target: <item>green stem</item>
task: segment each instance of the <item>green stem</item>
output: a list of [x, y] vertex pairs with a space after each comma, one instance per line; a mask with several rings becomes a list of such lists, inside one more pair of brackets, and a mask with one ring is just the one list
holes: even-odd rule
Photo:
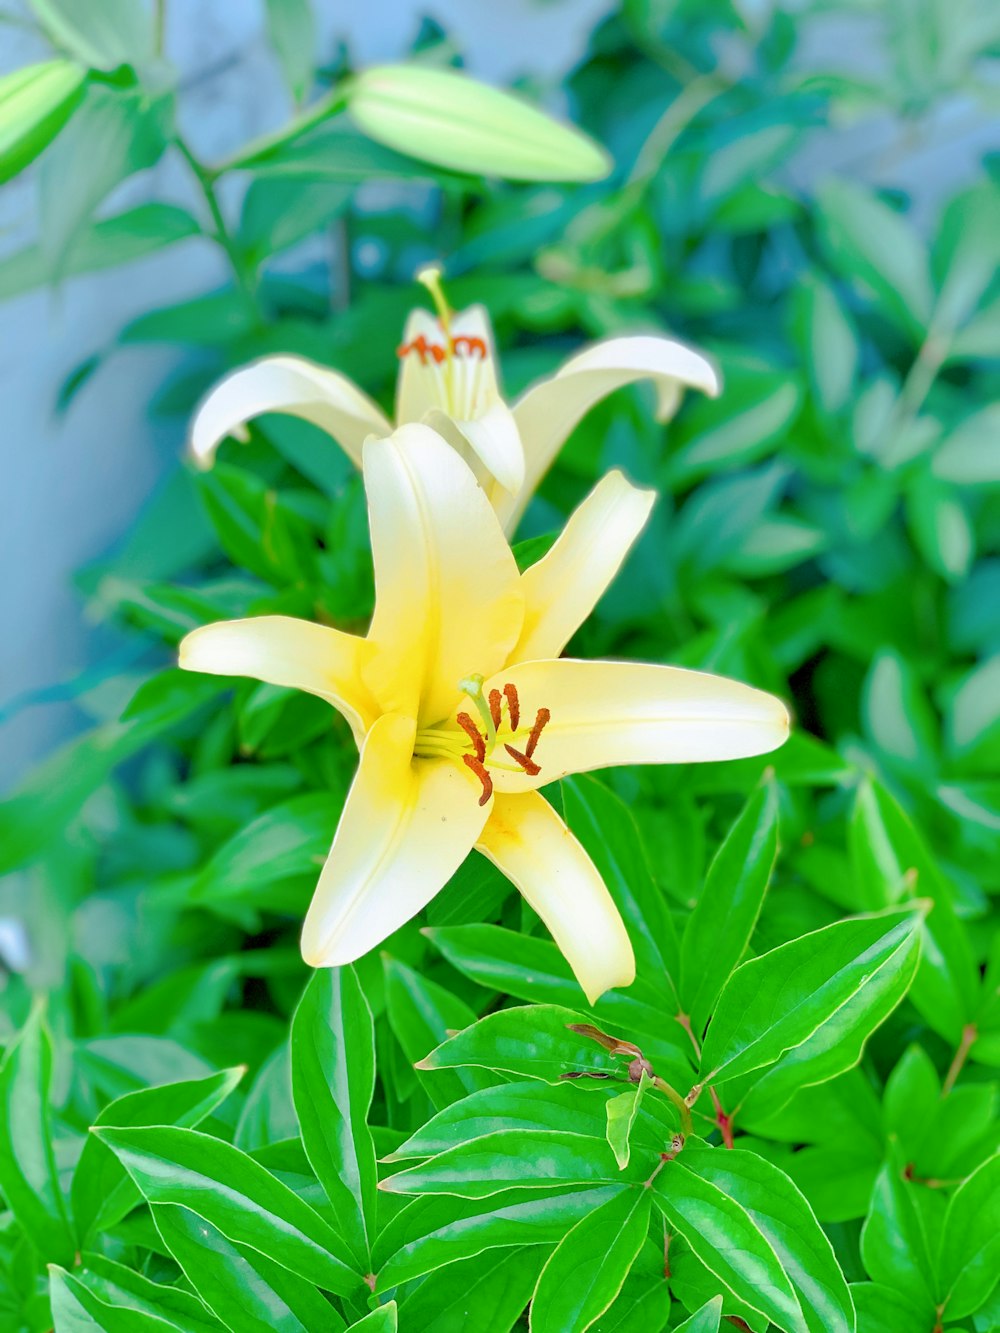
[[259, 137], [246, 144], [234, 154], [216, 166], [202, 168], [213, 180], [227, 171], [244, 168], [271, 149], [292, 142], [306, 132], [344, 109], [347, 103], [349, 83], [344, 81], [281, 129]]
[[963, 1029], [961, 1040], [946, 1076], [942, 1088], [942, 1097], [948, 1096], [953, 1089], [970, 1051], [978, 1036], [977, 1025], [969, 1023]]
[[652, 1081], [654, 1086], [668, 1098], [678, 1110], [681, 1120], [681, 1130], [685, 1137], [689, 1136], [692, 1132], [692, 1121], [691, 1110], [683, 1096], [662, 1078], [655, 1075]]
[[188, 165], [198, 185], [210, 213], [214, 230], [213, 237], [226, 254], [238, 288], [243, 296], [256, 322], [260, 322], [260, 314], [251, 277], [246, 268], [241, 254], [227, 224], [216, 193], [213, 174], [198, 160], [185, 140], [178, 133], [173, 140]]
[[165, 47], [166, 5], [166, 0], [155, 0], [154, 17], [154, 53], [159, 57], [163, 56]]

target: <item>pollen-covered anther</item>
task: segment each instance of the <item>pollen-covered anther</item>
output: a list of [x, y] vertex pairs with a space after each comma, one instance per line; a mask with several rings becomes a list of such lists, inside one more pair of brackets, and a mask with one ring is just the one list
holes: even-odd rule
[[515, 732], [519, 729], [520, 719], [520, 708], [518, 692], [515, 685], [511, 683], [506, 683], [503, 688], [503, 693], [508, 705], [508, 713], [511, 731]]
[[500, 689], [492, 688], [489, 693], [488, 703], [491, 717], [494, 729], [497, 730], [501, 727], [502, 713], [502, 695]]
[[456, 720], [469, 737], [473, 744], [475, 752], [475, 757], [479, 764], [483, 764], [486, 757], [486, 742], [471, 716], [463, 711], [456, 714]]
[[418, 337], [407, 343], [401, 344], [397, 349], [396, 355], [400, 360], [411, 353], [416, 353], [423, 365], [427, 365], [429, 356], [437, 365], [443, 363], [447, 358], [448, 353], [445, 347], [429, 342], [424, 334], [420, 334]]
[[526, 757], [530, 760], [536, 748], [543, 730], [551, 718], [550, 710], [544, 706], [537, 710], [534, 726], [529, 734], [525, 752]]
[[493, 793], [493, 782], [492, 777], [481, 759], [472, 754], [465, 754], [461, 757], [463, 762], [479, 779], [483, 788], [479, 801], [480, 806], [486, 805]]
[[452, 347], [456, 355], [465, 348], [469, 356], [476, 355], [482, 360], [486, 360], [488, 355], [485, 341], [480, 337], [465, 335], [456, 335], [451, 341]]
[[537, 776], [541, 771], [540, 766], [536, 763], [526, 754], [520, 751], [510, 744], [505, 742], [505, 750], [519, 765], [529, 776]]

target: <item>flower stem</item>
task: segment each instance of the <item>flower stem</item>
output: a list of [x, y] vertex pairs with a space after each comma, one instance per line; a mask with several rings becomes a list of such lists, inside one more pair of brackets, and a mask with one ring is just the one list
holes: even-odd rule
[[221, 208], [215, 187], [213, 174], [197, 159], [187, 142], [177, 133], [173, 141], [189, 167], [199, 187], [209, 211], [214, 229], [213, 237], [225, 253], [233, 273], [237, 286], [253, 316], [255, 323], [261, 320], [253, 285], [236, 242], [230, 231]]

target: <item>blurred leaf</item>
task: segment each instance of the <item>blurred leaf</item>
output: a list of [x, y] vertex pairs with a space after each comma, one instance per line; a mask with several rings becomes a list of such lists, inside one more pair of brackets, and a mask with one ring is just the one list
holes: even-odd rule
[[316, 43], [316, 28], [310, 0], [266, 0], [268, 40], [279, 62], [285, 82], [295, 102], [300, 103], [308, 90], [313, 77], [313, 60]]
[[931, 466], [934, 474], [942, 480], [962, 485], [1000, 485], [1000, 405], [993, 404], [967, 416], [946, 434], [934, 453]]
[[149, 7], [129, 0], [87, 0], [83, 5], [70, 0], [30, 0], [31, 7], [55, 44], [67, 47], [71, 53], [93, 68], [108, 71], [124, 64], [139, 64], [151, 58], [153, 45], [153, 27]]

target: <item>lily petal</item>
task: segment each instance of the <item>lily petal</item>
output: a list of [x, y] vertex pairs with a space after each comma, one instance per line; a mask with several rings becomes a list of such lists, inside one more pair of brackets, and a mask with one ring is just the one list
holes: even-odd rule
[[454, 420], [438, 409], [427, 413], [427, 423], [452, 444], [466, 459], [483, 488], [492, 500], [496, 484], [510, 496], [517, 495], [523, 486], [525, 473], [524, 453], [516, 423], [510, 408], [498, 400], [479, 417], [469, 420]]
[[229, 434], [246, 439], [245, 423], [262, 413], [285, 413], [305, 419], [327, 431], [356, 464], [360, 465], [362, 444], [369, 435], [388, 435], [393, 427], [377, 405], [344, 376], [303, 358], [282, 355], [263, 358], [227, 376], [213, 388], [198, 409], [191, 431], [191, 451], [198, 465], [209, 467], [219, 442]]
[[525, 452], [526, 462], [526, 487], [516, 503], [510, 503], [500, 513], [508, 533], [514, 530], [526, 503], [574, 427], [597, 402], [620, 387], [648, 378], [657, 388], [658, 418], [665, 421], [675, 410], [684, 388], [690, 385], [714, 397], [720, 390], [715, 370], [706, 358], [678, 341], [647, 335], [611, 338], [597, 343], [568, 360], [554, 376], [530, 388], [513, 407]]
[[448, 760], [412, 759], [415, 728], [412, 719], [386, 714], [375, 722], [368, 734], [335, 838], [304, 923], [301, 944], [304, 960], [313, 967], [341, 966], [356, 960], [412, 918], [431, 900], [458, 868], [480, 834], [490, 806], [479, 807], [480, 784], [466, 769]]
[[490, 675], [502, 665], [521, 632], [524, 603], [516, 563], [488, 499], [467, 466], [446, 441], [425, 424], [407, 424], [385, 440], [369, 441], [364, 448], [364, 470], [376, 580], [376, 608], [368, 638], [377, 650], [363, 676], [385, 711], [404, 713], [427, 725], [448, 718], [461, 697], [459, 682], [474, 673]]
[[239, 620], [219, 622], [196, 629], [184, 637], [179, 646], [179, 664], [183, 669], [210, 674], [249, 677], [274, 685], [299, 689], [318, 696], [332, 704], [349, 722], [359, 743], [378, 711], [363, 681], [361, 671], [371, 652], [368, 641], [332, 628], [288, 616], [267, 615]]
[[630, 985], [636, 976], [633, 950], [620, 914], [589, 855], [548, 802], [537, 793], [530, 792], [518, 795], [495, 796], [492, 813], [476, 845], [516, 886], [542, 919], [573, 970], [591, 1005], [609, 988]]
[[621, 566], [647, 521], [656, 497], [655, 491], [637, 488], [617, 470], [606, 475], [577, 508], [549, 552], [522, 574], [521, 584], [525, 599], [525, 618], [520, 640], [511, 654], [514, 662], [557, 657], [578, 627], [585, 621]]
[[401, 367], [397, 384], [396, 416], [398, 424], [420, 421], [434, 408], [443, 411], [456, 420], [472, 420], [479, 416], [499, 399], [494, 341], [488, 313], [483, 305], [474, 305], [452, 316], [450, 331], [454, 349], [451, 358], [445, 355], [446, 339], [439, 319], [424, 308], [414, 309], [409, 315], [400, 348]]
[[521, 717], [531, 719], [539, 707], [551, 712], [532, 756], [541, 770], [535, 775], [493, 767], [491, 771], [498, 792], [524, 792], [573, 773], [618, 765], [680, 763], [734, 759], [766, 753], [780, 746], [788, 736], [789, 719], [784, 704], [774, 696], [727, 678], [680, 668], [639, 663], [561, 659], [530, 662], [508, 667], [484, 684], [484, 690], [513, 683], [519, 695]]

